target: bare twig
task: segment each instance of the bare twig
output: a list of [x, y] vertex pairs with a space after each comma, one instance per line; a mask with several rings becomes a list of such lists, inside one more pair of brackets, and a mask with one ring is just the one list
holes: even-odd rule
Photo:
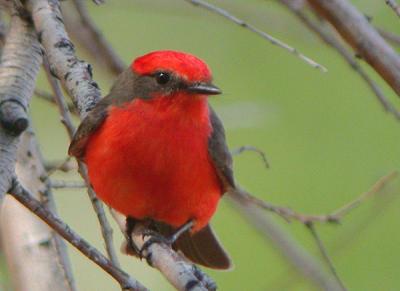
[[378, 27], [376, 27], [376, 28], [380, 35], [388, 41], [392, 43], [392, 45], [400, 46], [400, 37], [399, 35], [394, 33], [390, 31], [388, 31]]
[[259, 199], [253, 196], [244, 190], [239, 188], [233, 192], [236, 196], [241, 197], [242, 200], [252, 204], [256, 205], [261, 208], [275, 213], [279, 215], [288, 221], [295, 220], [305, 224], [312, 222], [335, 223], [339, 223], [341, 219], [353, 209], [360, 205], [362, 202], [371, 196], [377, 194], [385, 186], [392, 180], [397, 176], [397, 172], [394, 171], [385, 176], [381, 177], [368, 191], [363, 193], [352, 201], [334, 211], [329, 214], [323, 215], [313, 215], [303, 214], [292, 210], [292, 209], [284, 207], [276, 206]]
[[242, 146], [238, 148], [231, 150], [231, 153], [234, 157], [234, 155], [238, 155], [244, 152], [245, 151], [252, 151], [258, 154], [261, 158], [266, 168], [270, 168], [270, 166], [266, 156], [264, 152], [260, 149], [256, 147], [247, 145], [248, 146]]
[[[362, 232], [366, 230], [369, 225], [376, 219], [381, 215], [388, 210], [389, 206], [394, 204], [392, 202], [399, 196], [395, 195], [384, 195], [383, 197], [387, 199], [382, 199], [381, 194], [378, 203], [374, 203], [372, 208], [369, 212], [367, 216], [363, 218], [360, 222], [352, 225], [346, 232], [341, 234], [340, 236], [336, 236], [331, 248], [332, 252], [335, 256], [339, 255], [341, 252], [349, 248], [352, 244], [356, 243]], [[268, 284], [268, 290], [292, 290], [294, 285], [301, 282], [294, 272], [293, 267], [289, 266], [286, 270], [281, 273], [271, 284]]]
[[284, 49], [288, 51], [292, 54], [299, 58], [311, 66], [322, 71], [322, 72], [326, 72], [327, 70], [326, 68], [318, 63], [299, 52], [298, 50], [279, 40], [275, 38], [263, 31], [259, 29], [254, 26], [247, 23], [243, 20], [238, 18], [232, 14], [225, 10], [221, 8], [202, 0], [184, 0], [196, 6], [202, 7], [227, 19], [238, 25], [255, 33], [261, 37], [267, 40], [272, 44]]
[[280, 252], [296, 269], [300, 273], [306, 278], [307, 278], [321, 290], [330, 291], [335, 291], [342, 290], [340, 286], [337, 282], [314, 257], [310, 254], [286, 232], [274, 222], [270, 216], [258, 206], [239, 195], [235, 192], [230, 192], [228, 196], [235, 206], [244, 217], [248, 219], [251, 224], [256, 227], [259, 231], [268, 241], [272, 241]]
[[51, 180], [50, 185], [51, 188], [56, 189], [62, 189], [66, 188], [71, 189], [79, 189], [86, 188], [87, 186], [85, 182], [81, 181], [69, 181], [55, 180]]
[[45, 163], [44, 164], [45, 168], [47, 172], [47, 178], [49, 177], [57, 171], [68, 172], [75, 168], [76, 168], [75, 165], [74, 161], [71, 161], [72, 158], [69, 156], [62, 161], [53, 161]]
[[394, 0], [387, 0], [385, 1], [388, 6], [393, 9], [393, 10], [396, 14], [396, 15], [400, 17], [400, 7], [396, 1]]
[[327, 252], [326, 248], [323, 243], [316, 229], [315, 228], [314, 223], [310, 222], [312, 223], [307, 223], [306, 226], [309, 230], [317, 244], [319, 250], [327, 264], [331, 272], [332, 273], [343, 290], [347, 290], [343, 282], [339, 276], [336, 270], [330, 257]]
[[[159, 270], [168, 281], [178, 290], [184, 291], [191, 290], [203, 291], [210, 290], [216, 290], [216, 286], [213, 280], [199, 269], [199, 268], [189, 262], [180, 255], [171, 249], [171, 247], [163, 243], [154, 243], [143, 251], [143, 256], [147, 261], [149, 265]], [[132, 233], [131, 239], [140, 250], [150, 237], [143, 234], [147, 231], [141, 224], [137, 224]], [[122, 232], [126, 235], [126, 217], [112, 209], [110, 209], [112, 214], [119, 226]]]
[[121, 286], [122, 290], [136, 290], [140, 291], [147, 290], [146, 288], [123, 271], [117, 267], [103, 255], [75, 232], [66, 224], [54, 214], [43, 206], [39, 201], [32, 197], [31, 193], [20, 185], [18, 181], [14, 180], [12, 186], [9, 191], [10, 194], [33, 213], [39, 217], [44, 221], [65, 239], [69, 242], [81, 252], [114, 278]]
[[[43, 90], [36, 88], [34, 92], [34, 95], [44, 100], [53, 104], [57, 104], [53, 95]], [[75, 106], [72, 104], [68, 104], [68, 109], [74, 114], [78, 114], [78, 113]]]
[[[112, 234], [113, 232], [111, 227], [105, 215], [103, 204], [98, 199], [92, 188], [89, 186], [90, 184], [87, 173], [86, 168], [82, 162], [78, 161], [78, 168], [81, 175], [85, 182], [88, 187], [88, 194], [93, 207], [99, 221], [102, 234], [105, 244], [107, 253], [112, 263], [114, 263], [116, 267], [120, 267], [117, 255], [115, 251]], [[48, 79], [53, 91], [56, 103], [57, 103], [60, 112], [62, 123], [64, 124], [70, 138], [72, 139], [75, 129], [73, 125], [71, 116], [68, 109], [65, 99], [63, 95], [60, 87], [57, 81], [51, 75], [47, 62], [45, 62], [45, 67]]]
[[[114, 74], [118, 74], [122, 72], [126, 67], [122, 59], [118, 56], [109, 43], [104, 37], [96, 25], [91, 18], [88, 12], [85, 0], [72, 0], [73, 3], [78, 13], [80, 22], [75, 21], [70, 24], [75, 26], [71, 31], [73, 35], [79, 37], [79, 43], [84, 45], [84, 46], [91, 54], [95, 59], [105, 63], [107, 68]], [[76, 29], [76, 25], [80, 25], [78, 29]]]
[[363, 14], [358, 11], [355, 7], [346, 0], [307, 0], [311, 6], [318, 14], [318, 16], [325, 18], [336, 29], [346, 42], [352, 46], [356, 53], [370, 65], [393, 89], [400, 97], [400, 58], [393, 48], [385, 42], [385, 41], [368, 21]]
[[359, 65], [358, 61], [354, 58], [353, 54], [348, 51], [338, 40], [338, 39], [324, 28], [323, 23], [316, 23], [310, 20], [306, 14], [291, 0], [280, 0], [279, 2], [285, 6], [302, 22], [313, 32], [318, 36], [328, 45], [335, 49], [346, 61], [354, 71], [358, 73], [374, 93], [383, 107], [386, 111], [393, 114], [396, 118], [396, 119], [400, 120], [400, 113], [394, 106], [386, 97], [380, 87], [372, 80], [364, 69]]

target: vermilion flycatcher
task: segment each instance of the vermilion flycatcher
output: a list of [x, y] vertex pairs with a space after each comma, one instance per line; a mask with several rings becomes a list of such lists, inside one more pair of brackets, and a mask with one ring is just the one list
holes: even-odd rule
[[87, 164], [90, 181], [99, 198], [111, 207], [128, 217], [132, 221], [152, 221], [151, 226], [164, 236], [173, 235], [180, 227], [190, 226], [191, 230], [182, 233], [173, 244], [174, 248], [180, 250], [193, 262], [216, 269], [228, 269], [231, 264], [229, 257], [220, 245], [210, 227], [209, 222], [222, 195], [234, 186], [231, 156], [226, 146], [224, 129], [221, 122], [207, 101], [208, 95], [220, 94], [221, 90], [211, 83], [212, 78], [210, 69], [202, 60], [190, 54], [174, 51], [156, 51], [137, 58], [128, 69], [119, 76], [109, 94], [101, 100], [82, 122], [75, 135], [69, 149], [70, 154], [82, 160]]

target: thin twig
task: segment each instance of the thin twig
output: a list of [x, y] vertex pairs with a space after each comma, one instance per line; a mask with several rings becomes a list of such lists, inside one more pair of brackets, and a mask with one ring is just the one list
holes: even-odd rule
[[339, 283], [343, 290], [347, 290], [343, 282], [339, 276], [336, 270], [330, 257], [327, 252], [326, 248], [323, 243], [315, 228], [314, 223], [310, 222], [312, 223], [307, 223], [306, 226], [312, 235], [317, 244], [318, 248], [329, 268], [332, 274], [333, 274], [337, 281]]
[[[38, 97], [43, 100], [44, 100], [53, 104], [57, 104], [53, 95], [43, 90], [36, 88], [34, 92], [34, 95]], [[75, 114], [79, 114], [78, 113], [75, 106], [72, 104], [68, 104], [68, 110]]]
[[387, 0], [385, 1], [388, 6], [393, 9], [393, 10], [396, 14], [396, 15], [400, 17], [400, 7], [398, 3], [394, 0]]
[[242, 146], [238, 148], [231, 150], [231, 155], [233, 156], [238, 155], [244, 152], [245, 151], [252, 151], [258, 154], [261, 158], [266, 168], [270, 168], [270, 166], [265, 154], [262, 150], [258, 148], [253, 146], [248, 145], [246, 146]]
[[252, 225], [262, 234], [265, 239], [274, 243], [274, 245], [280, 252], [296, 269], [300, 273], [311, 282], [318, 287], [318, 290], [333, 291], [341, 290], [340, 286], [330, 273], [328, 273], [318, 260], [313, 257], [302, 245], [292, 238], [291, 235], [282, 228], [262, 209], [250, 201], [244, 199], [236, 192], [230, 192], [228, 196], [242, 215], [249, 220]]
[[327, 44], [333, 48], [341, 55], [354, 71], [358, 73], [360, 77], [364, 80], [376, 96], [378, 100], [386, 111], [394, 115], [397, 120], [400, 120], [400, 112], [386, 97], [381, 89], [374, 80], [372, 80], [364, 69], [360, 65], [351, 52], [347, 49], [343, 45], [336, 37], [324, 29], [324, 23], [316, 23], [311, 20], [292, 0], [280, 0], [279, 3], [283, 4], [287, 8], [304, 24]]
[[285, 207], [276, 206], [255, 197], [239, 187], [234, 191], [236, 195], [241, 197], [245, 201], [247, 201], [261, 208], [275, 213], [279, 215], [287, 221], [295, 220], [305, 224], [312, 222], [333, 223], [339, 223], [341, 219], [353, 209], [360, 205], [362, 202], [371, 196], [377, 194], [385, 186], [392, 180], [397, 176], [397, 172], [395, 171], [385, 176], [381, 177], [368, 191], [363, 193], [352, 201], [334, 211], [329, 214], [323, 215], [313, 215], [303, 214], [295, 211], [289, 208]]
[[147, 290], [143, 285], [131, 277], [126, 273], [117, 267], [95, 248], [82, 238], [58, 217], [53, 213], [44, 207], [39, 201], [35, 199], [29, 191], [22, 187], [18, 181], [15, 178], [13, 184], [8, 193], [12, 196], [33, 213], [39, 217], [58, 233], [60, 235], [75, 247], [82, 253], [114, 278], [121, 286], [122, 290], [133, 290], [142, 291]]
[[106, 64], [106, 67], [114, 74], [118, 74], [122, 72], [126, 67], [124, 63], [117, 53], [115, 52], [110, 44], [104, 37], [90, 16], [86, 4], [87, 4], [86, 0], [74, 0], [72, 1], [78, 13], [80, 21], [79, 25], [79, 29], [73, 29], [72, 33], [76, 35], [81, 35], [84, 29], [87, 31], [87, 35], [85, 34], [83, 38], [81, 37], [80, 43], [84, 45], [86, 49], [88, 49], [93, 56]]
[[[343, 232], [340, 236], [336, 236], [331, 248], [334, 255], [337, 256], [344, 250], [349, 248], [352, 244], [356, 243], [358, 238], [361, 236], [362, 232], [366, 230], [373, 220], [374, 220], [388, 210], [389, 206], [394, 205], [393, 203], [394, 199], [399, 197], [396, 195], [391, 195], [387, 200], [378, 199], [379, 203], [374, 203], [373, 208], [366, 217], [365, 217], [359, 222], [354, 225], [344, 233]], [[289, 266], [286, 270], [281, 273], [272, 283], [268, 284], [267, 290], [290, 290], [294, 289], [294, 285], [301, 282], [294, 272], [293, 267]], [[386, 195], [382, 197], [388, 198], [388, 196]]]
[[54, 174], [57, 171], [68, 172], [75, 168], [75, 162], [74, 164], [72, 160], [71, 162], [72, 157], [68, 156], [62, 161], [58, 161], [48, 162], [44, 164], [45, 168], [47, 172], [47, 178]]
[[204, 8], [225, 18], [244, 28], [249, 30], [255, 33], [263, 38], [267, 40], [272, 44], [284, 49], [288, 51], [292, 54], [299, 58], [311, 66], [325, 73], [327, 70], [325, 67], [304, 55], [296, 49], [270, 35], [267, 33], [244, 21], [244, 20], [240, 19], [227, 11], [221, 8], [202, 0], [184, 0], [196, 6]]
[[[102, 202], [97, 199], [96, 195], [90, 185], [87, 173], [86, 168], [82, 162], [78, 161], [78, 168], [81, 175], [85, 182], [88, 187], [88, 194], [93, 207], [99, 221], [102, 234], [105, 244], [107, 253], [110, 260], [114, 263], [116, 267], [120, 266], [118, 258], [115, 250], [112, 236], [113, 232], [111, 227], [106, 217], [103, 206]], [[72, 139], [75, 129], [73, 125], [71, 116], [67, 105], [58, 82], [51, 74], [46, 60], [44, 61], [45, 67], [48, 80], [52, 88], [56, 102], [60, 111], [61, 119], [68, 133], [70, 139]]]
[[85, 182], [81, 181], [69, 181], [55, 180], [51, 180], [50, 183], [50, 187], [54, 189], [66, 189], [64, 188], [73, 189], [79, 189], [86, 188], [87, 186]]
[[400, 46], [400, 37], [399, 35], [394, 33], [390, 31], [388, 31], [378, 27], [375, 27], [375, 28], [383, 38], [384, 38], [388, 41], [392, 43], [392, 45]]

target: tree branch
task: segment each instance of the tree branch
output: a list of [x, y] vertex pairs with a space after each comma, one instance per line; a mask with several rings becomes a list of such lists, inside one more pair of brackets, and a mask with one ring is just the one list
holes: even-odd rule
[[[208, 290], [213, 291], [217, 289], [215, 282], [210, 277], [204, 273], [197, 267], [188, 261], [166, 244], [157, 242], [152, 244], [146, 249], [143, 252], [143, 256], [149, 265], [159, 270], [164, 277], [178, 290], [185, 291], [189, 290], [204, 291]], [[138, 223], [132, 233], [131, 239], [140, 250], [149, 238], [151, 237], [143, 234], [147, 232], [145, 227]], [[126, 235], [126, 217], [114, 210], [110, 209], [112, 214], [119, 226], [122, 232]]]
[[201, 7], [219, 15], [238, 25], [255, 33], [264, 39], [268, 40], [270, 43], [286, 50], [314, 68], [318, 69], [324, 73], [328, 70], [323, 66], [308, 57], [304, 55], [296, 49], [270, 35], [267, 33], [259, 29], [254, 26], [249, 24], [243, 20], [238, 18], [227, 11], [221, 8], [202, 0], [184, 0], [196, 6]]
[[345, 0], [307, 0], [311, 6], [318, 14], [332, 24], [347, 43], [351, 45], [358, 55], [366, 61], [393, 89], [400, 97], [400, 57], [385, 41], [368, 21], [363, 14], [358, 11], [355, 7]]
[[12, 186], [8, 192], [23, 205], [44, 221], [59, 234], [76, 248], [83, 254], [99, 266], [116, 280], [121, 286], [123, 290], [143, 291], [147, 289], [127, 274], [118, 268], [109, 260], [96, 249], [76, 233], [66, 224], [54, 214], [43, 206], [39, 201], [32, 197], [32, 194], [26, 189], [21, 186], [17, 180], [13, 180]]
[[[19, 203], [9, 196], [3, 202], [1, 211], [0, 228], [2, 243], [7, 258], [9, 271], [12, 275], [13, 285], [16, 290], [46, 291], [55, 291], [76, 290], [64, 241], [47, 226]], [[40, 160], [37, 146], [32, 130], [27, 130], [21, 137], [21, 142], [18, 150], [16, 172], [20, 180], [37, 198], [41, 198], [48, 209], [55, 211], [55, 207], [51, 191], [40, 178], [45, 172]], [[28, 279], [35, 278], [35, 280]]]
[[[98, 199], [94, 191], [90, 186], [90, 184], [85, 165], [82, 162], [78, 161], [78, 170], [85, 182], [88, 187], [88, 195], [91, 202], [94, 210], [98, 218], [103, 238], [105, 242], [106, 249], [108, 256], [117, 268], [120, 266], [119, 261], [117, 255], [115, 251], [113, 240], [113, 232], [111, 227], [105, 215], [103, 204]], [[49, 67], [46, 60], [45, 64], [45, 68], [49, 82], [54, 94], [55, 101], [57, 104], [60, 112], [62, 123], [64, 124], [70, 139], [72, 139], [75, 129], [72, 123], [72, 119], [68, 110], [68, 107], [65, 100], [60, 87], [57, 81], [51, 75]]]
[[400, 17], [400, 7], [396, 1], [394, 0], [387, 0], [385, 1], [388, 6], [395, 12], [398, 17]]
[[34, 31], [28, 22], [19, 17], [15, 12], [11, 19], [10, 29], [3, 50], [1, 58], [0, 77], [0, 162], [0, 199], [10, 186], [14, 171], [18, 141], [18, 137], [28, 126], [27, 108], [32, 95], [36, 78], [42, 58], [41, 50]]

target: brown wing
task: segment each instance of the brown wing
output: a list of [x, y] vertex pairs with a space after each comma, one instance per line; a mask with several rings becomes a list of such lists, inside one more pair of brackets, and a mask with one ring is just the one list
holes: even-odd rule
[[[186, 232], [181, 235], [173, 245], [173, 248], [182, 252], [185, 256], [187, 258], [194, 263], [213, 269], [226, 270], [232, 268], [232, 263], [230, 258], [226, 251], [224, 250], [217, 237], [210, 226], [208, 225], [194, 234]], [[166, 237], [170, 236], [177, 230], [166, 224], [152, 221], [159, 233]]]
[[138, 79], [138, 76], [132, 72], [133, 71], [129, 68], [119, 75], [112, 88], [109, 95], [108, 95], [101, 100], [99, 102], [81, 123], [76, 132], [71, 142], [69, 149], [69, 154], [79, 159], [83, 160], [87, 143], [91, 135], [97, 130], [107, 117], [108, 109], [111, 105], [119, 106], [134, 99], [137, 96], [147, 96], [148, 93], [140, 89], [143, 82], [149, 82], [149, 78], [144, 78]]
[[210, 119], [212, 127], [212, 133], [209, 139], [208, 144], [208, 148], [209, 154], [213, 162], [224, 189], [225, 192], [229, 190], [230, 188], [234, 188], [235, 186], [232, 167], [232, 158], [228, 148], [226, 144], [225, 133], [222, 123], [215, 112], [211, 107], [209, 107], [210, 113]]
[[[187, 258], [196, 263], [210, 268], [219, 269], [229, 269], [232, 265], [231, 260], [214, 233], [210, 225], [208, 225], [196, 233], [192, 235], [188, 232], [181, 235], [181, 236], [173, 246], [182, 251]], [[216, 169], [222, 185], [225, 192], [235, 187], [232, 168], [232, 158], [226, 144], [224, 128], [221, 122], [213, 109], [209, 106], [210, 114], [210, 119], [212, 127], [212, 132], [208, 142], [208, 151]]]
[[106, 97], [100, 101], [85, 118], [81, 123], [76, 132], [72, 140], [68, 151], [69, 155], [74, 156], [79, 159], [83, 160], [85, 153], [85, 149], [88, 141], [91, 135], [97, 130], [107, 117], [107, 111], [109, 104], [107, 97]]

